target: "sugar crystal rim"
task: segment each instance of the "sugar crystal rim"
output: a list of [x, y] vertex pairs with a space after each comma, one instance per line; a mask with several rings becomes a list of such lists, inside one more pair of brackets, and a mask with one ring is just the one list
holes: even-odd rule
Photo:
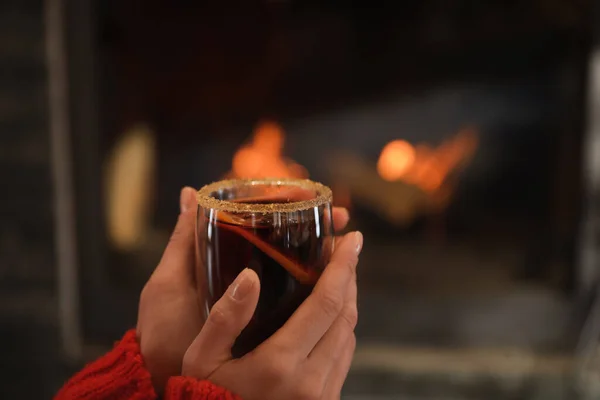
[[[306, 179], [274, 178], [262, 178], [260, 179], [234, 179], [218, 181], [204, 186], [197, 193], [197, 201], [200, 206], [206, 209], [214, 209], [220, 211], [239, 213], [256, 213], [291, 212], [307, 210], [327, 204], [332, 201], [332, 192], [330, 188], [320, 183]], [[303, 189], [315, 191], [316, 195], [314, 199], [285, 203], [268, 203], [264, 204], [248, 203], [220, 200], [210, 195], [217, 191], [238, 186], [247, 186], [249, 185], [288, 186], [295, 186]]]

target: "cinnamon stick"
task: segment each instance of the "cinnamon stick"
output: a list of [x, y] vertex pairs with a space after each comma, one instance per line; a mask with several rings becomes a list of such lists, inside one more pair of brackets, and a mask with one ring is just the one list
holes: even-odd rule
[[228, 215], [224, 213], [220, 213], [219, 218], [224, 217], [219, 227], [227, 229], [243, 237], [268, 256], [278, 263], [290, 273], [297, 280], [303, 284], [314, 284], [318, 278], [318, 272], [309, 269], [305, 269], [298, 263], [281, 252], [276, 248], [250, 232], [241, 227], [227, 223], [225, 220], [228, 219]]

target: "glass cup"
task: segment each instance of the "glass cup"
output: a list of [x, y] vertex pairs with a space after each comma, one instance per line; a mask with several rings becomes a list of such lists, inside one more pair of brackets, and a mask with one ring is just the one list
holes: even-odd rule
[[329, 188], [321, 184], [307, 180], [289, 179], [257, 179], [253, 180], [227, 180], [208, 185], [199, 190], [197, 197], [199, 206], [196, 227], [197, 261], [196, 278], [205, 319], [215, 302], [220, 299], [237, 276], [244, 268], [254, 269], [260, 279], [261, 289], [258, 305], [251, 321], [238, 338], [232, 350], [234, 357], [240, 357], [253, 349], [269, 337], [282, 326], [309, 294], [330, 259], [334, 243], [331, 200], [332, 194]]

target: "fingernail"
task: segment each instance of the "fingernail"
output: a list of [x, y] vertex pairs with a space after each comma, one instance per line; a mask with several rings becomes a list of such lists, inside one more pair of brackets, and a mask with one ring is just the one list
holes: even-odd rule
[[230, 295], [234, 300], [239, 301], [243, 300], [250, 292], [254, 284], [252, 280], [248, 277], [249, 269], [245, 268], [238, 276], [231, 285], [229, 291]]
[[180, 212], [183, 213], [195, 206], [196, 202], [196, 192], [193, 188], [189, 187], [184, 187], [180, 193]]
[[357, 255], [361, 252], [363, 244], [363, 236], [361, 232], [357, 231], [356, 231], [354, 235], [355, 235], [355, 242], [356, 246], [355, 250]]

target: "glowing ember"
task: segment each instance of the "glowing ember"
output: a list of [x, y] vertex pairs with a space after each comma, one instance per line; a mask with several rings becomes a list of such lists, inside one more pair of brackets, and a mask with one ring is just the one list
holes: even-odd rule
[[396, 140], [387, 144], [383, 149], [377, 165], [377, 169], [380, 176], [387, 181], [394, 181], [402, 178], [413, 164], [415, 160], [415, 149], [411, 144], [403, 140]]
[[284, 158], [282, 154], [285, 140], [283, 130], [277, 123], [271, 121], [267, 121], [259, 124], [255, 130], [252, 141], [238, 150], [233, 157], [231, 174], [235, 177], [242, 178], [256, 178], [271, 177], [294, 178], [304, 178], [308, 177], [306, 169], [300, 165], [288, 159]]
[[476, 150], [478, 139], [478, 133], [472, 129], [463, 129], [455, 137], [442, 143], [438, 148], [434, 149], [426, 145], [419, 145], [415, 147], [406, 141], [396, 140], [389, 143], [383, 148], [377, 164], [377, 169], [381, 178], [388, 181], [396, 181], [400, 180], [419, 187], [424, 191], [433, 192], [440, 189], [450, 174], [471, 157]]

